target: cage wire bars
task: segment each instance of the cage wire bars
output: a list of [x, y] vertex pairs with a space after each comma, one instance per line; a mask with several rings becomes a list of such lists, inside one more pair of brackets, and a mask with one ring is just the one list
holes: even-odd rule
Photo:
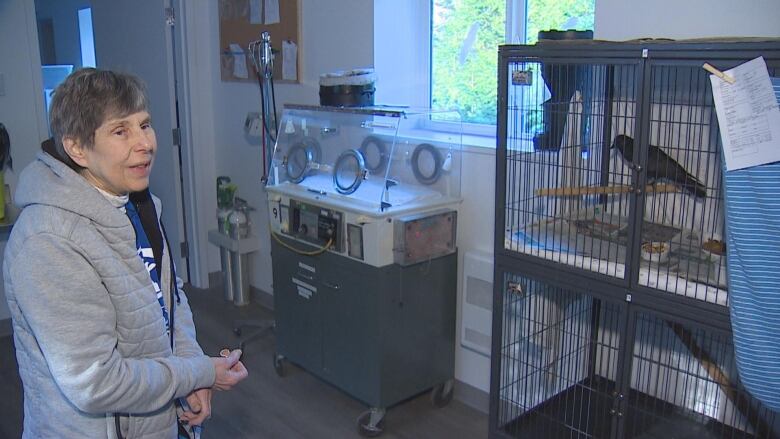
[[[718, 60], [723, 67], [747, 61], [763, 50], [755, 45], [657, 43], [648, 47], [660, 56], [647, 56], [642, 44], [557, 42], [525, 46], [502, 46], [499, 52], [499, 121], [496, 178], [496, 247], [490, 428], [493, 437], [649, 437], [773, 438], [780, 432], [775, 415], [747, 393], [739, 383], [729, 325], [720, 141], [708, 73], [701, 69], [701, 59]], [[777, 63], [769, 63], [771, 75], [777, 75]]]

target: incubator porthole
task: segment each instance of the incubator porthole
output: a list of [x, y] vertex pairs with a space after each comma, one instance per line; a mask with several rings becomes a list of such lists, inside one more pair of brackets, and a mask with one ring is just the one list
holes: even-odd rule
[[305, 179], [311, 169], [315, 168], [315, 164], [319, 163], [321, 159], [321, 148], [318, 141], [310, 137], [305, 137], [292, 145], [286, 158], [286, 168], [289, 179], [294, 183], [299, 183]]
[[385, 144], [382, 140], [375, 136], [367, 136], [363, 141], [360, 148], [360, 151], [364, 157], [366, 169], [373, 173], [379, 172], [385, 168], [388, 158]]
[[411, 159], [411, 165], [413, 173], [418, 182], [425, 185], [430, 185], [436, 182], [439, 178], [441, 174], [443, 161], [441, 154], [437, 148], [428, 143], [424, 143], [417, 146], [414, 150]]
[[333, 183], [337, 192], [346, 195], [354, 193], [357, 190], [366, 174], [366, 167], [364, 158], [360, 151], [354, 149], [350, 149], [343, 152], [337, 159], [334, 165], [333, 172]]
[[311, 164], [314, 160], [313, 153], [310, 149], [306, 148], [301, 142], [292, 146], [289, 151], [286, 161], [286, 170], [290, 181], [297, 184], [304, 180]]
[[312, 163], [321, 163], [322, 156], [322, 152], [321, 147], [318, 141], [312, 137], [303, 137], [299, 143], [303, 145], [306, 149], [310, 151], [312, 155]]

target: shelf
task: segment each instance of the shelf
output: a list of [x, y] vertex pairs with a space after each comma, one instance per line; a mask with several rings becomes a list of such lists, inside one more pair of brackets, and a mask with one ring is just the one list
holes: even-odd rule
[[248, 253], [256, 251], [260, 249], [261, 245], [259, 238], [255, 235], [251, 235], [244, 239], [234, 239], [216, 230], [210, 230], [208, 233], [208, 238], [209, 242], [221, 248], [227, 249], [232, 252], [236, 252], [240, 254]]

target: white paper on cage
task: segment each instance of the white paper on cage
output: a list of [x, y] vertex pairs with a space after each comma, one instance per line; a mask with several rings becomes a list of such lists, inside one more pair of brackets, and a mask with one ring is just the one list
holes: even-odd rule
[[775, 98], [765, 61], [762, 56], [724, 72], [736, 79], [733, 85], [714, 75], [710, 76], [713, 94], [724, 151], [726, 170], [730, 171], [780, 161], [780, 109]]

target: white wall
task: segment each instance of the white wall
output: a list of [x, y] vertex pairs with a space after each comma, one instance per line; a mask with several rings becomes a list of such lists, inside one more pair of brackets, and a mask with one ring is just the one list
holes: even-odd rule
[[[18, 172], [33, 160], [42, 140], [47, 137], [47, 129], [43, 117], [43, 95], [37, 91], [42, 90], [40, 62], [38, 55], [37, 30], [32, 0], [0, 0], [0, 72], [4, 79], [4, 94], [0, 93], [0, 121], [7, 127], [11, 141], [11, 153], [14, 163], [14, 169]], [[0, 287], [0, 320], [10, 317], [5, 298]], [[16, 175], [12, 172], [6, 171], [6, 183], [15, 188]]]
[[668, 38], [677, 39], [723, 37], [780, 37], [780, 1], [774, 0], [596, 0], [594, 37], [598, 39], [619, 40], [642, 38]]

